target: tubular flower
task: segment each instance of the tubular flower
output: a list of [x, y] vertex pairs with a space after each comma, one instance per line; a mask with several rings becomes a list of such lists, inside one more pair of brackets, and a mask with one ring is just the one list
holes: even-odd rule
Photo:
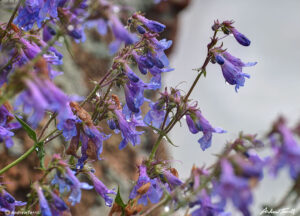
[[239, 43], [244, 46], [250, 46], [251, 41], [244, 35], [242, 34], [234, 28], [232, 28], [231, 31], [233, 34], [235, 38], [238, 42]]
[[229, 161], [228, 161], [224, 159], [221, 162], [221, 174], [220, 179], [218, 183], [216, 183], [215, 192], [222, 198], [224, 202], [228, 199], [231, 199], [235, 207], [239, 209], [243, 214], [245, 216], [251, 216], [248, 206], [252, 203], [253, 199], [251, 191], [248, 180], [244, 178], [235, 175], [233, 168]]
[[12, 109], [9, 103], [6, 102], [5, 104], [0, 107], [0, 142], [4, 142], [7, 148], [8, 148], [12, 147], [13, 143], [12, 136], [14, 136], [14, 133], [10, 130], [17, 129], [20, 127], [20, 124], [16, 122], [15, 123], [11, 123], [11, 120], [14, 118], [10, 111], [8, 111]]
[[203, 151], [210, 147], [212, 142], [212, 133], [225, 133], [226, 131], [220, 128], [213, 128], [207, 120], [202, 115], [200, 110], [195, 110], [197, 111], [189, 112], [186, 116], [186, 121], [188, 126], [191, 133], [195, 134], [201, 131], [202, 133], [203, 131], [203, 135], [198, 141]]
[[50, 208], [53, 215], [63, 215], [63, 212], [69, 209], [66, 203], [57, 195], [53, 192], [51, 190], [51, 199], [52, 197], [50, 204]]
[[171, 189], [176, 187], [182, 185], [183, 183], [179, 178], [169, 171], [165, 169], [163, 169], [162, 174], [164, 178], [169, 185]]
[[130, 194], [128, 198], [133, 199], [139, 196], [138, 200], [138, 204], [142, 204], [146, 206], [148, 203], [148, 199], [149, 199], [151, 203], [158, 203], [163, 194], [163, 188], [160, 187], [159, 182], [157, 178], [151, 180], [147, 174], [147, 170], [145, 166], [140, 164], [139, 169], [139, 177], [137, 182]]
[[140, 111], [140, 107], [144, 102], [144, 91], [145, 87], [144, 83], [140, 80], [139, 82], [132, 82], [130, 79], [125, 86], [124, 84], [124, 88], [126, 103], [127, 105], [130, 110], [135, 113], [139, 113]]
[[109, 206], [110, 207], [112, 206], [113, 200], [108, 194], [114, 194], [115, 196], [116, 192], [113, 190], [109, 190], [95, 175], [91, 172], [88, 173], [92, 180], [96, 191], [97, 191], [97, 193], [103, 197], [105, 201], [105, 205]]
[[[299, 176], [300, 172], [300, 147], [293, 135], [291, 131], [286, 125], [285, 121], [281, 118], [275, 125], [276, 131], [272, 132], [270, 136], [272, 146], [274, 154], [274, 156], [269, 159], [269, 165], [271, 173], [276, 176], [280, 169], [286, 166], [289, 168], [289, 172], [291, 177], [295, 179]], [[281, 139], [276, 138], [276, 133], [280, 135]]]
[[145, 25], [150, 31], [158, 33], [163, 32], [166, 27], [166, 26], [156, 21], [150, 20], [141, 15], [139, 15], [136, 14], [132, 16], [135, 17]]
[[29, 121], [33, 127], [37, 127], [39, 123], [42, 119], [46, 111], [50, 111], [58, 113], [59, 119], [67, 118], [74, 119], [73, 113], [69, 111], [69, 102], [72, 100], [67, 95], [54, 85], [54, 83], [49, 80], [45, 79], [40, 79], [36, 77], [32, 80], [26, 80], [25, 82], [28, 88], [21, 93], [18, 97], [15, 104], [17, 106], [23, 105], [23, 109], [25, 114], [33, 114], [29, 117]]
[[129, 141], [131, 142], [133, 146], [140, 144], [140, 135], [143, 134], [143, 131], [138, 131], [137, 132], [136, 127], [140, 126], [144, 126], [143, 122], [138, 119], [133, 115], [132, 114], [130, 120], [127, 121], [125, 116], [122, 112], [121, 110], [115, 110], [114, 112], [116, 115], [118, 124], [117, 125], [117, 129], [121, 131], [121, 134], [123, 139], [120, 144], [119, 147], [119, 149], [124, 149]]
[[67, 191], [71, 191], [69, 198], [69, 200], [73, 206], [74, 205], [80, 202], [81, 198], [81, 189], [86, 189], [88, 190], [93, 188], [94, 187], [89, 185], [89, 184], [82, 182], [79, 181], [72, 170], [68, 167], [65, 167], [65, 173], [63, 174], [59, 172], [57, 173], [51, 183], [55, 185], [56, 184], [57, 184], [59, 188], [59, 192], [62, 193], [66, 190]]
[[26, 205], [26, 202], [16, 201], [14, 197], [8, 193], [5, 189], [1, 188], [0, 191], [0, 212], [4, 212], [6, 214], [4, 215], [12, 216], [14, 215], [15, 207], [16, 206], [22, 206]]
[[39, 184], [35, 184], [35, 189], [38, 195], [40, 207], [41, 212], [42, 216], [52, 216], [52, 213], [49, 206], [48, 202], [45, 197], [43, 192], [42, 189]]
[[57, 7], [58, 9], [59, 5], [64, 3], [66, 1], [62, 0], [26, 0], [24, 6], [19, 9], [18, 15], [14, 21], [14, 23], [18, 25], [24, 29], [26, 31], [30, 30], [36, 22], [39, 28], [43, 27], [42, 26], [42, 22], [50, 18], [46, 17], [49, 15], [50, 17], [57, 18], [58, 16]]
[[247, 74], [242, 72], [243, 67], [247, 67], [256, 65], [257, 63], [258, 62], [254, 62], [244, 63], [239, 59], [233, 56], [227, 52], [223, 52], [222, 54], [217, 54], [215, 57], [217, 63], [221, 65], [223, 75], [227, 83], [232, 84], [230, 85], [235, 85], [235, 91], [237, 92], [240, 86], [244, 86], [245, 81], [245, 77], [250, 79], [250, 75]]
[[199, 205], [200, 207], [194, 210], [191, 214], [191, 216], [208, 216], [206, 215], [215, 216], [229, 216], [232, 214], [225, 212], [224, 213], [225, 203], [223, 202], [213, 203], [212, 199], [211, 201], [211, 196], [207, 194], [208, 193], [204, 190], [202, 190], [198, 195], [196, 201], [190, 203], [189, 206], [192, 208]]
[[112, 32], [115, 37], [115, 41], [112, 42], [109, 47], [110, 47], [110, 53], [113, 54], [117, 52], [123, 42], [125, 43], [125, 45], [133, 44], [137, 39], [136, 35], [133, 34], [129, 32], [115, 15], [111, 15], [110, 18], [110, 24]]
[[[152, 123], [152, 126], [156, 128], [160, 128], [165, 118], [166, 112], [163, 107], [159, 105], [159, 102], [155, 103], [149, 103], [150, 108], [151, 108], [145, 116], [144, 121], [145, 123], [149, 125]], [[165, 125], [166, 127], [170, 121], [169, 117], [167, 117]]]

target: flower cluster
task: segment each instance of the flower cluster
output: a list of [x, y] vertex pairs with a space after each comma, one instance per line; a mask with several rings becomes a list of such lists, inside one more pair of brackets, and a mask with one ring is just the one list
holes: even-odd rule
[[[14, 129], [22, 127], [35, 144], [17, 160], [0, 170], [0, 175], [36, 151], [40, 161], [43, 176], [32, 184], [26, 209], [30, 208], [38, 203], [42, 216], [71, 214], [70, 207], [82, 201], [82, 189], [87, 190], [94, 189], [103, 198], [105, 205], [112, 208], [110, 215], [114, 213], [133, 215], [140, 213], [150, 214], [152, 210], [146, 207], [152, 203], [155, 209], [163, 202], [171, 213], [181, 208], [191, 208], [191, 216], [214, 215], [230, 215], [226, 209], [228, 201], [245, 216], [251, 215], [250, 206], [254, 200], [252, 190], [263, 177], [263, 168], [267, 167], [274, 176], [285, 166], [289, 168], [291, 177], [295, 180], [296, 188], [300, 170], [300, 149], [293, 133], [282, 118], [276, 122], [268, 136], [274, 155], [263, 159], [257, 155], [255, 149], [264, 145], [255, 136], [240, 134], [239, 138], [228, 144], [212, 166], [206, 169], [193, 167], [191, 177], [184, 182], [179, 177], [177, 170], [171, 166], [170, 161], [159, 158], [157, 152], [164, 139], [173, 144], [168, 135], [177, 123], [185, 119], [190, 132], [194, 134], [201, 132], [201, 136], [198, 142], [203, 152], [211, 146], [213, 134], [227, 132], [222, 129], [214, 126], [205, 118], [197, 103], [189, 98], [201, 75], [207, 76], [206, 68], [209, 63], [218, 63], [227, 83], [234, 85], [236, 92], [245, 82], [245, 78], [250, 78], [249, 74], [243, 72], [244, 67], [254, 66], [256, 62], [246, 63], [230, 54], [223, 46], [222, 39], [231, 33], [241, 46], [250, 46], [250, 40], [233, 26], [233, 21], [215, 22], [212, 28], [214, 33], [207, 47], [207, 56], [188, 92], [183, 95], [179, 89], [167, 88], [156, 98], [147, 93], [161, 89], [163, 73], [173, 71], [165, 51], [171, 47], [172, 41], [160, 37], [166, 28], [164, 24], [147, 18], [140, 12], [134, 12], [127, 21], [121, 16], [122, 12], [128, 12], [128, 7], [118, 5], [106, 0], [91, 1], [83, 0], [27, 0], [19, 2], [8, 23], [0, 23], [0, 139], [9, 149], [13, 144]], [[63, 63], [63, 56], [58, 50], [59, 42], [71, 40], [78, 43], [85, 41], [86, 35], [92, 29], [107, 41], [110, 54], [115, 55], [110, 68], [100, 81], [95, 83], [94, 90], [85, 98], [68, 95], [55, 85], [55, 78], [63, 73], [57, 70]], [[138, 165], [138, 178], [130, 192], [128, 203], [122, 200], [120, 190], [110, 189], [96, 176], [92, 162], [99, 162], [102, 158], [103, 146], [113, 133], [120, 134], [121, 141], [115, 144], [121, 149], [141, 144], [141, 137], [147, 128], [151, 128], [157, 135], [157, 139], [153, 146], [148, 158], [143, 158], [142, 163]], [[44, 165], [45, 152], [44, 145], [62, 135], [68, 147], [61, 155], [55, 153], [48, 163]], [[15, 200], [0, 183], [0, 212], [14, 214], [15, 206], [22, 206], [26, 203]], [[117, 94], [110, 93], [113, 88], [120, 89], [124, 95], [123, 102]], [[50, 113], [50, 119], [40, 128], [47, 113]], [[55, 129], [47, 134], [48, 126], [53, 123]], [[8, 103], [8, 99], [15, 99], [14, 108]], [[81, 180], [81, 176], [89, 179], [92, 185]], [[18, 112], [21, 106], [24, 119]], [[149, 106], [144, 116], [145, 104]], [[12, 122], [15, 117], [18, 123]], [[220, 32], [224, 37], [219, 37]]]
[[[218, 63], [221, 67], [223, 75], [227, 83], [231, 85], [235, 85], [235, 91], [237, 92], [240, 86], [244, 86], [245, 78], [250, 78], [250, 74], [243, 73], [242, 69], [245, 67], [253, 66], [257, 64], [257, 62], [253, 62], [245, 63], [240, 60], [240, 59], [233, 56], [228, 52], [220, 47], [217, 47], [211, 51], [214, 57], [214, 61]], [[239, 44], [246, 46], [250, 46], [250, 41], [247, 37], [240, 33], [237, 29], [232, 26], [233, 22], [231, 21], [225, 21], [220, 24], [217, 20], [212, 27], [214, 31], [222, 30], [225, 35], [232, 33]]]

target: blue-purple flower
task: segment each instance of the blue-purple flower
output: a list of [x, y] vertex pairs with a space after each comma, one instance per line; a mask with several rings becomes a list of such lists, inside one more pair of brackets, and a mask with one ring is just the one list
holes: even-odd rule
[[49, 80], [45, 79], [40, 79], [36, 77], [32, 80], [26, 80], [25, 82], [28, 89], [24, 90], [18, 97], [15, 104], [17, 106], [23, 105], [23, 110], [25, 114], [31, 114], [28, 120], [33, 127], [37, 127], [39, 123], [43, 118], [46, 111], [51, 111], [57, 113], [59, 119], [73, 119], [74, 117], [72, 112], [70, 112], [69, 103], [72, 99], [64, 93]]
[[225, 202], [227, 199], [231, 199], [233, 203], [233, 205], [237, 208], [242, 212], [244, 216], [251, 216], [250, 212], [248, 208], [251, 203], [252, 203], [253, 199], [250, 186], [248, 180], [245, 178], [240, 177], [235, 175], [233, 168], [229, 161], [226, 160], [226, 159], [222, 159], [224, 160], [221, 160], [221, 174], [219, 182], [217, 182], [214, 188], [216, 194], [218, 194]]
[[50, 208], [53, 215], [62, 215], [64, 211], [68, 210], [69, 208], [65, 202], [55, 193], [51, 191], [51, 193], [50, 191], [51, 197]]
[[58, 18], [57, 7], [58, 7], [60, 3], [65, 2], [62, 0], [26, 0], [24, 6], [19, 8], [18, 15], [14, 21], [14, 23], [18, 25], [27, 31], [31, 29], [36, 22], [39, 28], [41, 28], [44, 20], [49, 19], [50, 16], [54, 18]]
[[50, 207], [46, 198], [40, 185], [36, 183], [34, 186], [38, 196], [39, 200], [39, 202], [41, 213], [42, 216], [52, 216], [52, 213]]
[[6, 103], [0, 107], [0, 142], [4, 142], [7, 148], [9, 148], [13, 145], [13, 141], [12, 138], [14, 135], [14, 134], [11, 130], [20, 128], [20, 124], [16, 122], [12, 123], [11, 120], [14, 118], [13, 115], [9, 112], [8, 107], [11, 106], [7, 103]]
[[156, 21], [150, 20], [141, 15], [135, 14], [137, 15], [133, 15], [133, 17], [135, 17], [145, 25], [150, 31], [158, 33], [163, 32], [166, 27], [166, 26]]
[[128, 107], [131, 111], [135, 113], [139, 113], [140, 111], [140, 107], [144, 102], [144, 90], [146, 86], [140, 79], [138, 82], [132, 82], [130, 79], [124, 86], [125, 97], [126, 103]]
[[[166, 115], [166, 111], [164, 110], [164, 106], [162, 106], [158, 103], [160, 102], [155, 103], [151, 103], [153, 102], [149, 103], [150, 108], [151, 108], [145, 116], [144, 118], [144, 122], [149, 125], [152, 123], [152, 126], [156, 128], [160, 128], [164, 120]], [[167, 126], [170, 120], [167, 116], [165, 126]]]
[[113, 198], [107, 195], [110, 194], [114, 194], [115, 196], [116, 192], [113, 190], [109, 190], [95, 175], [91, 172], [90, 172], [88, 173], [92, 180], [94, 185], [94, 187], [97, 192], [97, 193], [103, 197], [105, 201], [105, 205], [111, 207], [113, 202]]
[[55, 176], [51, 183], [55, 185], [57, 184], [59, 188], [59, 192], [62, 193], [66, 190], [67, 191], [71, 191], [69, 198], [69, 200], [73, 206], [74, 205], [80, 202], [81, 198], [81, 189], [86, 189], [88, 190], [93, 188], [93, 186], [91, 186], [88, 184], [84, 182], [80, 182], [76, 176], [75, 177], [74, 171], [72, 171], [69, 167], [65, 167], [65, 172], [63, 173], [58, 172]]
[[203, 135], [198, 141], [203, 151], [210, 147], [212, 142], [212, 133], [223, 133], [227, 132], [220, 128], [213, 128], [210, 124], [203, 116], [200, 110], [195, 110], [197, 111], [189, 112], [186, 116], [186, 121], [188, 126], [191, 133], [195, 134], [201, 131], [202, 133], [203, 131]]
[[279, 171], [279, 170], [286, 166], [289, 167], [290, 176], [294, 179], [295, 179], [299, 176], [300, 172], [300, 147], [289, 128], [288, 128], [283, 120], [279, 120], [279, 121], [276, 125], [276, 131], [281, 137], [281, 139], [277, 138], [275, 132], [270, 135], [271, 142], [273, 151], [274, 151], [274, 155], [270, 158], [269, 163], [270, 169], [272, 174], [276, 176]]
[[191, 214], [191, 216], [230, 216], [231, 214], [227, 212], [224, 212], [225, 204], [225, 202], [213, 202], [211, 196], [204, 190], [202, 190], [196, 197], [196, 201], [192, 202], [189, 204], [190, 208], [192, 208], [196, 206], [200, 206], [194, 210]]
[[128, 31], [120, 21], [119, 18], [112, 14], [111, 14], [109, 18], [110, 18], [110, 23], [109, 23], [114, 36], [115, 36], [115, 40], [110, 44], [110, 53], [113, 54], [117, 52], [122, 43], [126, 43], [124, 44], [127, 45], [132, 44], [137, 41], [137, 39], [136, 35], [133, 34]]
[[81, 169], [84, 165], [84, 163], [88, 158], [101, 160], [100, 155], [102, 153], [103, 147], [103, 141], [109, 138], [110, 136], [103, 133], [99, 131], [97, 127], [84, 125], [82, 130], [84, 131], [80, 130], [76, 132], [79, 133], [79, 140], [78, 137], [73, 138], [70, 144], [75, 145], [75, 149], [79, 146], [79, 142], [81, 142], [81, 156], [77, 164], [77, 168]]
[[234, 28], [232, 28], [231, 31], [233, 34], [235, 38], [238, 42], [239, 43], [244, 46], [249, 46], [251, 42], [246, 36], [242, 34], [237, 30]]
[[139, 168], [139, 177], [137, 182], [130, 194], [128, 198], [133, 199], [138, 196], [138, 204], [148, 205], [148, 199], [149, 199], [151, 203], [158, 203], [163, 194], [163, 189], [159, 184], [158, 178], [150, 179], [147, 173], [147, 169], [145, 165], [140, 165]]
[[169, 185], [171, 189], [172, 189], [183, 184], [183, 182], [176, 176], [172, 173], [166, 169], [163, 169], [162, 171], [162, 175], [166, 181]]
[[18, 201], [16, 201], [14, 197], [5, 190], [6, 189], [1, 188], [0, 191], [0, 212], [4, 212], [6, 214], [4, 215], [12, 216], [14, 215], [15, 207], [18, 206], [22, 206], [26, 205], [26, 202]]
[[235, 85], [235, 91], [237, 92], [240, 86], [244, 86], [245, 81], [245, 77], [250, 79], [250, 75], [242, 72], [243, 67], [247, 67], [256, 65], [257, 63], [258, 62], [254, 62], [244, 63], [239, 59], [233, 56], [227, 52], [224, 52], [220, 54], [216, 54], [215, 58], [217, 62], [217, 63], [221, 65], [223, 75], [227, 83], [232, 84], [230, 85]]
[[137, 132], [136, 127], [140, 126], [144, 126], [143, 122], [134, 115], [131, 115], [129, 120], [127, 120], [125, 116], [122, 112], [121, 110], [117, 110], [117, 108], [114, 112], [116, 116], [117, 120], [117, 129], [121, 131], [122, 139], [122, 140], [119, 146], [119, 149], [121, 149], [125, 148], [128, 142], [131, 142], [133, 146], [140, 144], [140, 135], [143, 134], [143, 131], [138, 131]]

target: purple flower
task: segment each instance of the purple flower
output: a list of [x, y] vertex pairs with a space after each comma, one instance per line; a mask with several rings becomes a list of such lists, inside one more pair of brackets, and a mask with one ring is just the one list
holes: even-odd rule
[[13, 119], [13, 115], [9, 112], [7, 106], [11, 106], [7, 104], [5, 104], [0, 107], [0, 142], [4, 142], [7, 148], [8, 148], [12, 147], [13, 143], [12, 136], [13, 138], [14, 134], [11, 130], [20, 128], [20, 124], [16, 122], [14, 123], [9, 122]]
[[112, 46], [110, 50], [113, 55], [119, 48], [122, 42], [124, 42], [126, 46], [127, 45], [132, 44], [137, 41], [136, 35], [133, 34], [128, 31], [123, 25], [118, 18], [114, 15], [110, 15], [110, 24], [114, 37], [115, 35], [116, 40], [114, 41]]
[[[38, 38], [33, 38], [39, 42], [40, 46], [33, 42], [29, 42], [29, 41], [21, 37], [20, 42], [21, 42], [23, 46], [22, 47], [21, 55], [18, 61], [17, 62], [20, 67], [36, 57], [42, 50], [42, 48], [46, 47], [48, 45], [44, 42], [46, 41], [41, 40]], [[47, 71], [50, 78], [51, 79], [53, 79], [58, 75], [62, 74], [62, 72], [58, 72], [52, 69], [52, 65], [61, 65], [62, 61], [63, 55], [57, 51], [55, 47], [49, 47], [48, 51], [44, 54], [43, 55], [43, 59], [45, 60], [47, 64], [41, 66], [36, 69], [36, 73], [40, 71], [37, 70], [46, 71]]]
[[8, 148], [12, 147], [13, 143], [12, 138], [10, 138], [14, 136], [14, 133], [1, 126], [0, 127], [0, 141], [4, 141], [5, 143], [7, 148]]
[[112, 206], [113, 199], [107, 194], [114, 194], [115, 196], [116, 192], [113, 190], [109, 190], [95, 175], [91, 172], [88, 173], [92, 180], [96, 191], [97, 191], [97, 193], [103, 197], [105, 201], [105, 205], [106, 205], [110, 207]]
[[63, 131], [63, 136], [64, 136], [66, 141], [70, 140], [73, 137], [77, 135], [77, 133], [76, 124], [81, 122], [73, 113], [71, 109], [70, 108], [69, 104], [66, 104], [66, 106], [64, 112], [60, 112], [58, 116], [59, 122], [57, 125], [57, 128], [62, 131]]
[[51, 27], [49, 26], [47, 26], [43, 28], [43, 40], [46, 42], [51, 40], [54, 35], [56, 35], [56, 31]]
[[154, 65], [152, 61], [149, 60], [147, 56], [143, 55], [138, 55], [134, 50], [133, 54], [133, 58], [134, 57], [136, 62], [137, 62], [138, 67], [141, 73], [145, 75], [146, 73], [147, 75], [147, 70], [153, 67]]
[[[151, 203], [158, 203], [163, 194], [163, 190], [160, 186], [157, 179], [150, 179], [147, 174], [147, 170], [145, 166], [140, 164], [139, 169], [139, 177], [137, 182], [130, 194], [129, 197], [130, 199], [134, 199], [136, 196], [141, 195], [138, 201], [138, 204], [148, 205], [148, 199], [149, 199]], [[142, 186], [146, 187], [142, 188]], [[144, 190], [140, 190], [141, 188]]]
[[232, 166], [227, 160], [223, 159], [221, 162], [221, 174], [219, 182], [216, 183], [215, 190], [216, 194], [218, 194], [224, 201], [228, 199], [231, 199], [235, 207], [239, 209], [243, 214], [245, 216], [250, 216], [250, 212], [248, 208], [248, 206], [252, 203], [253, 199], [248, 180], [244, 178], [239, 177], [234, 174], [234, 171]]
[[142, 22], [148, 29], [154, 32], [159, 33], [163, 31], [166, 27], [166, 26], [156, 21], [150, 20], [140, 15], [133, 15], [138, 18], [138, 20]]
[[144, 124], [138, 119], [133, 115], [132, 115], [130, 120], [128, 122], [121, 110], [116, 110], [113, 112], [115, 112], [117, 119], [118, 124], [118, 128], [121, 132], [122, 138], [123, 138], [119, 146], [119, 149], [123, 149], [128, 144], [126, 143], [131, 142], [133, 146], [140, 144], [140, 135], [143, 134], [143, 131], [137, 131], [136, 128], [138, 126], [144, 126]]
[[21, 206], [26, 205], [26, 202], [16, 201], [13, 196], [8, 193], [8, 192], [3, 189], [0, 189], [0, 212], [5, 212], [3, 213], [9, 212], [11, 214], [6, 214], [4, 215], [13, 216], [14, 214], [15, 213], [11, 213], [15, 211], [15, 206]]
[[76, 205], [75, 204], [80, 202], [81, 198], [81, 189], [86, 189], [88, 190], [93, 188], [94, 187], [89, 185], [89, 184], [82, 182], [79, 181], [72, 170], [68, 167], [65, 167], [65, 172], [64, 174], [60, 173], [57, 173], [51, 183], [55, 185], [56, 184], [58, 184], [60, 194], [61, 193], [62, 193], [66, 190], [71, 192], [69, 197], [69, 201], [70, 201], [72, 205]]
[[41, 8], [41, 2], [38, 0], [27, 0], [25, 3], [24, 7], [20, 7], [19, 12], [18, 10], [18, 15], [14, 21], [14, 23], [18, 25], [23, 28], [26, 31], [30, 30], [36, 22], [39, 28], [41, 27], [42, 23], [43, 20], [39, 18], [39, 12]]
[[[156, 128], [160, 128], [165, 118], [166, 112], [162, 106], [158, 104], [160, 103], [158, 102], [156, 103], [149, 103], [150, 108], [151, 108], [145, 116], [144, 121], [145, 123], [149, 125], [152, 123], [152, 126]], [[167, 126], [170, 120], [168, 116], [166, 122], [165, 126]]]
[[140, 79], [139, 82], [132, 82], [130, 79], [124, 86], [125, 97], [127, 105], [130, 110], [135, 113], [139, 113], [140, 111], [140, 107], [144, 102], [144, 90], [146, 86], [144, 84]]
[[108, 30], [108, 24], [104, 19], [100, 18], [101, 19], [88, 21], [86, 22], [87, 28], [91, 28], [96, 27], [97, 30], [100, 35], [106, 35]]
[[51, 195], [52, 199], [50, 207], [52, 212], [58, 212], [60, 213], [69, 209], [65, 202], [57, 195], [53, 192], [51, 190]]
[[235, 38], [238, 42], [239, 43], [244, 46], [249, 46], [251, 42], [247, 37], [239, 32], [234, 28], [232, 28], [231, 31], [233, 34]]
[[203, 132], [203, 137], [201, 137], [198, 141], [203, 151], [210, 147], [211, 146], [212, 138], [212, 133], [225, 133], [226, 131], [220, 128], [213, 128], [210, 124], [203, 116], [199, 110], [197, 110], [193, 112], [189, 112], [186, 116], [186, 121], [188, 126], [191, 133], [195, 134], [199, 132], [199, 131]]
[[165, 169], [163, 169], [162, 173], [163, 177], [164, 177], [171, 188], [174, 188], [183, 184], [183, 182], [169, 171]]
[[272, 147], [274, 152], [274, 156], [269, 160], [269, 164], [271, 172], [271, 173], [276, 176], [280, 169], [284, 167], [285, 166], [289, 167], [290, 176], [294, 179], [295, 179], [299, 176], [300, 172], [300, 147], [294, 137], [292, 133], [286, 125], [284, 121], [279, 121], [276, 126], [277, 130], [277, 133], [279, 133], [281, 137], [281, 139], [277, 139], [275, 133], [272, 133], [270, 137], [272, 143]]
[[144, 28], [140, 25], [137, 26], [137, 31], [141, 34], [145, 34], [146, 33], [146, 29]]
[[134, 73], [128, 65], [128, 64], [125, 63], [124, 66], [124, 68], [126, 72], [127, 76], [130, 80], [131, 81], [136, 83], [137, 82], [140, 80], [138, 76]]
[[26, 0], [25, 3], [24, 7], [20, 7], [18, 14], [18, 15], [14, 21], [14, 23], [18, 25], [23, 28], [26, 32], [27, 31], [31, 29], [36, 22], [38, 26], [40, 29], [42, 26], [42, 22], [47, 19], [48, 19], [48, 15], [54, 18], [57, 18], [58, 16], [57, 12], [57, 8], [62, 1], [63, 0]]
[[257, 154], [251, 153], [249, 154], [248, 152], [247, 156], [247, 160], [246, 160], [242, 157], [237, 157], [235, 160], [239, 167], [241, 172], [241, 176], [242, 176], [246, 178], [256, 178], [260, 180], [263, 178], [263, 169], [266, 164], [267, 160], [265, 159], [261, 159]]
[[204, 190], [202, 190], [198, 195], [196, 201], [190, 203], [189, 206], [192, 208], [199, 205], [200, 207], [194, 210], [191, 214], [191, 216], [208, 216], [206, 215], [213, 216], [228, 216], [232, 214], [224, 212], [225, 204], [225, 202], [212, 203], [211, 196], [207, 194], [208, 193]]
[[[110, 136], [103, 133], [98, 130], [98, 128], [93, 125], [87, 126], [88, 125], [83, 125], [83, 131], [78, 130], [77, 133], [79, 133], [79, 139], [77, 138], [71, 141], [73, 145], [78, 146], [79, 146], [79, 141], [81, 141], [81, 158], [78, 160], [77, 167], [79, 169], [83, 168], [84, 164], [84, 163], [90, 156], [92, 159], [96, 159], [100, 160], [100, 154], [102, 153], [103, 147], [103, 141], [109, 138]], [[74, 141], [75, 143], [72, 142]]]
[[43, 192], [42, 189], [39, 184], [35, 184], [35, 189], [38, 195], [40, 207], [41, 212], [42, 216], [52, 216], [52, 215], [48, 202], [45, 197]]
[[23, 105], [23, 110], [25, 114], [33, 114], [29, 118], [29, 122], [33, 127], [37, 127], [39, 123], [42, 119], [44, 115], [47, 110], [58, 113], [59, 119], [66, 119], [70, 118], [70, 119], [74, 118], [72, 113], [70, 112], [69, 103], [71, 99], [66, 95], [49, 80], [44, 80], [37, 78], [33, 80], [27, 80], [25, 81], [28, 88], [21, 93], [18, 97], [15, 104], [17, 106]]
[[245, 81], [245, 77], [250, 79], [250, 75], [247, 74], [242, 72], [243, 67], [247, 67], [256, 65], [256, 62], [243, 63], [241, 60], [231, 55], [227, 52], [223, 52], [222, 54], [218, 54], [216, 55], [216, 59], [217, 63], [221, 65], [223, 75], [225, 79], [229, 84], [234, 85], [235, 85], [235, 91], [237, 92], [240, 86], [244, 86]]

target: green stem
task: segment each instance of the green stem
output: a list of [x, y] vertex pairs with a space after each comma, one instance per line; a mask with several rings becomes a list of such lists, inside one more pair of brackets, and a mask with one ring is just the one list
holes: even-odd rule
[[162, 139], [164, 135], [160, 134], [160, 135], [157, 140], [153, 147], [149, 157], [149, 160], [148, 160], [150, 164], [152, 162], [156, 152]]
[[2, 169], [0, 171], [0, 175], [2, 174], [12, 167], [16, 165], [25, 159], [34, 151], [35, 151], [36, 145], [36, 144], [29, 149], [22, 155], [17, 159]]
[[51, 132], [44, 138], [40, 141], [38, 141], [43, 143], [47, 141], [46, 140], [56, 132], [59, 130], [57, 129], [55, 129]]

